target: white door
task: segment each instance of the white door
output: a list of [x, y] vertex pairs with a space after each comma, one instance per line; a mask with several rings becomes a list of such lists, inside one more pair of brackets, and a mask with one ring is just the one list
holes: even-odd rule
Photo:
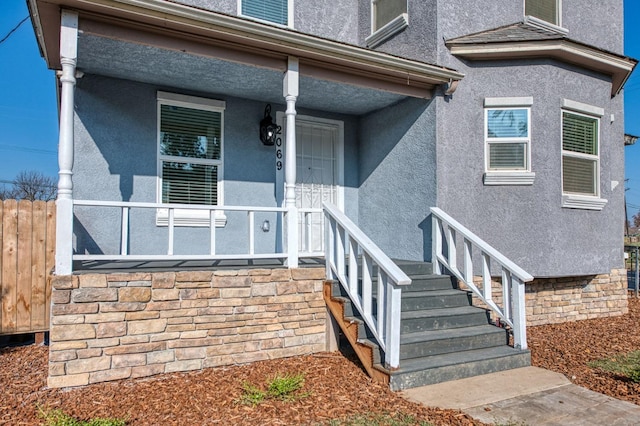
[[342, 144], [341, 139], [341, 126], [331, 122], [301, 119], [297, 119], [296, 124], [296, 162], [297, 166], [296, 193], [296, 206], [301, 209], [299, 223], [300, 253], [318, 253], [323, 251], [324, 230], [323, 225], [323, 214], [306, 212], [305, 209], [322, 209], [322, 203], [327, 201], [342, 208], [341, 203], [339, 187], [341, 183], [340, 162]]

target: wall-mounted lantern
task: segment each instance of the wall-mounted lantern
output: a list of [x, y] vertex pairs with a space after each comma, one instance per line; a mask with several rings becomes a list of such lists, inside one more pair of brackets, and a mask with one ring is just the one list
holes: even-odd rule
[[273, 146], [275, 143], [277, 135], [281, 132], [281, 127], [274, 123], [271, 114], [271, 105], [267, 104], [265, 108], [264, 114], [264, 118], [260, 122], [260, 139], [263, 144], [267, 146]]

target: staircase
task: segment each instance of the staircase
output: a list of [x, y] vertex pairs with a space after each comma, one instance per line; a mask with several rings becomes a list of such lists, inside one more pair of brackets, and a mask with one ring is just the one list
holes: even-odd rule
[[526, 366], [530, 365], [530, 352], [509, 347], [507, 330], [489, 324], [488, 311], [472, 306], [470, 293], [457, 289], [451, 276], [433, 275], [431, 264], [422, 262], [396, 261], [397, 265], [412, 279], [412, 285], [403, 288], [401, 301], [400, 358], [400, 367], [392, 371], [383, 366], [384, 357], [359, 314], [352, 306], [350, 300], [337, 281], [326, 281], [324, 291], [325, 301], [368, 373], [375, 379], [389, 384], [392, 390], [399, 390]]

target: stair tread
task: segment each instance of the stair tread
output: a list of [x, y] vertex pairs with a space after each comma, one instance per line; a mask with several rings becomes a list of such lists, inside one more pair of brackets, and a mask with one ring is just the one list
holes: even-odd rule
[[502, 346], [465, 351], [443, 354], [405, 360], [401, 362], [399, 368], [390, 374], [396, 375], [448, 366], [473, 362], [484, 361], [499, 358], [522, 355], [526, 354], [530, 351], [517, 349], [510, 346], [504, 345]]
[[460, 307], [429, 309], [402, 312], [401, 319], [409, 319], [426, 318], [441, 317], [462, 315], [483, 313], [487, 311], [483, 309], [472, 306], [464, 306]]
[[457, 295], [461, 294], [466, 296], [467, 292], [461, 290], [453, 289], [448, 289], [444, 290], [438, 289], [440, 290], [423, 290], [411, 292], [403, 292], [401, 296], [404, 298], [436, 297], [441, 296]]
[[491, 325], [487, 324], [485, 325], [471, 326], [458, 328], [444, 329], [440, 329], [409, 333], [403, 334], [401, 336], [401, 344], [409, 344], [454, 338], [477, 336], [485, 334], [502, 334], [506, 332], [504, 329]]

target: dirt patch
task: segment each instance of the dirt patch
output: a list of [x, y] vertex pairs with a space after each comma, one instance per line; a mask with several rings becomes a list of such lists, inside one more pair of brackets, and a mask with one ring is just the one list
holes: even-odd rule
[[[75, 417], [85, 420], [96, 417], [128, 418], [131, 425], [311, 425], [356, 414], [401, 412], [436, 425], [482, 425], [459, 411], [429, 408], [406, 401], [384, 386], [372, 382], [359, 366], [339, 353], [327, 353], [254, 363], [249, 365], [210, 369], [195, 372], [168, 374], [146, 379], [126, 380], [65, 390], [57, 389], [46, 389], [47, 348], [31, 345], [0, 350], [0, 425], [31, 425], [40, 424], [37, 407], [58, 408]], [[304, 389], [309, 395], [293, 402], [270, 400], [256, 406], [237, 403], [242, 394], [242, 384], [248, 382], [257, 385], [263, 384], [277, 373], [286, 374], [304, 373], [305, 377]]]
[[622, 316], [551, 325], [537, 326], [528, 329], [528, 341], [532, 354], [532, 365], [562, 373], [576, 384], [604, 394], [640, 405], [640, 383], [634, 383], [613, 373], [604, 372], [588, 366], [590, 362], [619, 354], [640, 350], [640, 301], [634, 297], [629, 297], [629, 313]]

